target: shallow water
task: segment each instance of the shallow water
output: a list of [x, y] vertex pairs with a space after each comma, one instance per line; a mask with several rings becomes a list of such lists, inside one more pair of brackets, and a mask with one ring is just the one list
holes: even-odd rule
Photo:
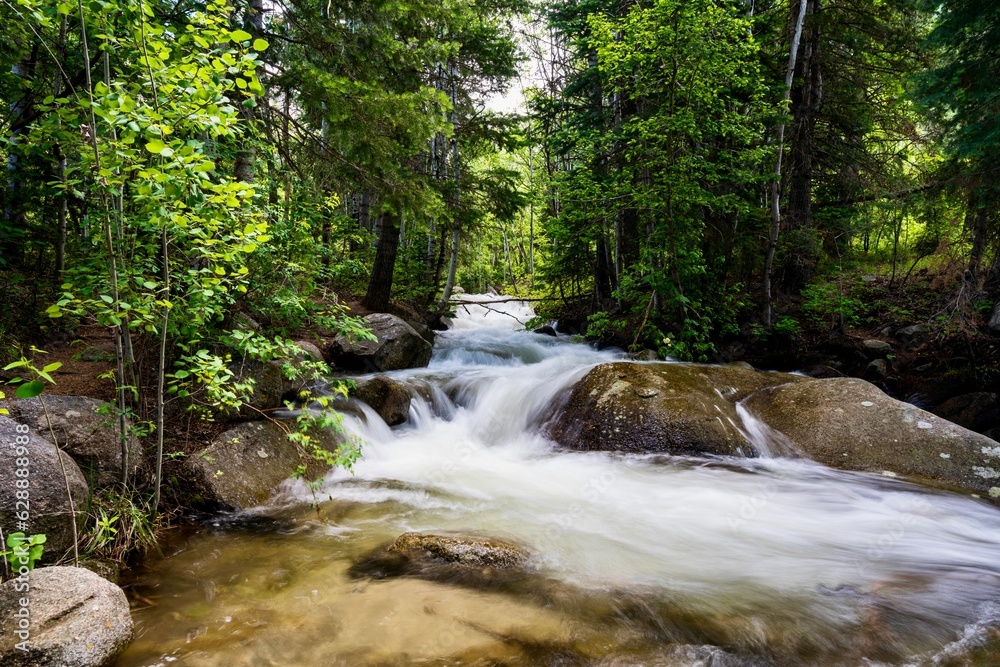
[[[741, 408], [742, 428], [761, 456], [754, 459], [705, 459], [559, 451], [541, 433], [570, 386], [595, 364], [620, 357], [562, 339], [513, 331], [532, 314], [523, 303], [462, 308], [453, 330], [440, 337], [430, 368], [392, 374], [432, 400], [414, 399], [409, 422], [392, 430], [374, 416], [347, 424], [368, 442], [353, 475], [336, 470], [316, 489], [292, 483], [272, 504], [176, 536], [162, 558], [147, 561], [134, 584], [138, 638], [116, 665], [455, 665], [781, 665], [946, 664], [948, 656], [995, 636], [1000, 609], [1000, 512], [985, 503], [879, 476], [830, 470], [800, 457], [776, 434]], [[364, 580], [347, 575], [350, 565], [406, 530], [495, 536], [521, 543], [532, 553], [532, 575], [481, 588], [417, 579]], [[999, 664], [1000, 658], [987, 650], [984, 664]]]

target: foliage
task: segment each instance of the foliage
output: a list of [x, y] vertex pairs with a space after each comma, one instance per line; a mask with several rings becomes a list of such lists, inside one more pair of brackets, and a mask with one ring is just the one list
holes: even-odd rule
[[858, 299], [846, 294], [842, 286], [835, 283], [817, 283], [805, 286], [802, 291], [802, 308], [803, 314], [817, 324], [825, 323], [831, 329], [840, 326], [851, 326], [857, 323], [863, 305]]
[[[16, 398], [23, 399], [34, 398], [43, 392], [46, 382], [56, 384], [51, 374], [63, 366], [61, 362], [54, 362], [40, 368], [34, 365], [34, 361], [22, 356], [19, 360], [8, 364], [3, 369], [4, 371], [20, 369], [28, 374], [27, 378], [17, 376], [9, 380], [8, 383], [19, 385], [15, 392]], [[43, 350], [31, 346], [31, 353], [36, 354], [46, 354]]]
[[93, 495], [88, 513], [88, 530], [83, 539], [82, 548], [86, 556], [122, 563], [133, 553], [140, 553], [156, 544], [156, 533], [162, 522], [149, 512], [147, 499], [136, 494], [125, 492], [118, 488], [101, 489]]
[[36, 563], [42, 558], [46, 535], [38, 534], [27, 536], [22, 532], [15, 532], [6, 536], [6, 550], [0, 551], [0, 555], [4, 560], [9, 570], [16, 572], [22, 567], [26, 567], [29, 571], [34, 569]]
[[[342, 425], [342, 415], [332, 407], [336, 396], [346, 400], [348, 388], [346, 384], [338, 382], [331, 386], [334, 393], [330, 395], [313, 396], [310, 392], [304, 392], [300, 399], [304, 406], [297, 411], [296, 429], [289, 434], [289, 439], [298, 446], [299, 450], [307, 458], [330, 467], [341, 467], [350, 471], [361, 455], [361, 444], [357, 437], [346, 433]], [[340, 441], [334, 450], [329, 450], [324, 444], [329, 441], [330, 435]], [[295, 477], [305, 477], [307, 465], [299, 465]]]

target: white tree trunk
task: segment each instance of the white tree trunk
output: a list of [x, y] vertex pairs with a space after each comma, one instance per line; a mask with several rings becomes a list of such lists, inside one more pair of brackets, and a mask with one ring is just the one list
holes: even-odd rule
[[[777, 138], [778, 150], [770, 193], [770, 203], [771, 225], [765, 262], [763, 280], [763, 287], [765, 303], [763, 315], [764, 325], [769, 328], [772, 323], [771, 296], [772, 289], [771, 276], [780, 228], [780, 198], [782, 165], [786, 124], [782, 120], [777, 129]], [[799, 0], [799, 8], [792, 38], [783, 94], [783, 112], [787, 112], [802, 33], [806, 11], [809, 0]]]

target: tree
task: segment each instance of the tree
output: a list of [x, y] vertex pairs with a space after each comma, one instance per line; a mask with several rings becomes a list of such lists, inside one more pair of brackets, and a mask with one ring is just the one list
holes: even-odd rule
[[939, 18], [928, 39], [927, 45], [934, 58], [934, 66], [918, 77], [916, 95], [928, 117], [940, 131], [947, 161], [942, 168], [942, 175], [951, 189], [963, 192], [966, 202], [966, 229], [970, 242], [967, 265], [970, 285], [965, 295], [966, 300], [981, 290], [984, 282], [1000, 280], [997, 232], [1000, 226], [1000, 168], [996, 156], [1000, 150], [1000, 47], [1000, 5], [984, 0], [955, 0], [951, 2], [936, 1], [927, 2], [928, 9], [937, 12]]

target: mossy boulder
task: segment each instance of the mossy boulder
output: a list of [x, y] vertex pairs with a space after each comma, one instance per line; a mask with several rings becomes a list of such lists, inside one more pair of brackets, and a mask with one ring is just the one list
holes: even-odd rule
[[786, 384], [762, 389], [745, 401], [746, 408], [771, 427], [781, 432], [813, 459], [835, 468], [881, 473], [886, 472], [949, 487], [973, 490], [996, 500], [1000, 499], [1000, 444], [990, 439], [907, 403], [893, 399], [868, 382], [853, 378], [834, 378]]
[[735, 404], [759, 389], [780, 384], [804, 381], [802, 377], [780, 373], [762, 373], [741, 365], [718, 366], [682, 363], [648, 363], [614, 362], [595, 366], [574, 388], [550, 428], [550, 436], [558, 443], [571, 449], [669, 453], [755, 456], [754, 450], [743, 434]]

